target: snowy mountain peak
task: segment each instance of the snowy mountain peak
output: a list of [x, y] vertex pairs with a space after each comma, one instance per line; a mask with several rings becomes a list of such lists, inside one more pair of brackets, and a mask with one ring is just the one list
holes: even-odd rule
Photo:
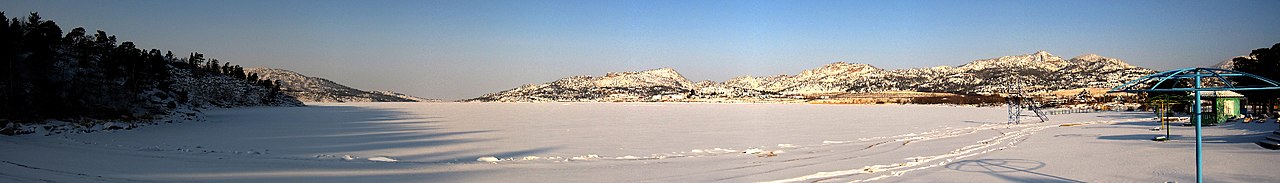
[[668, 67], [664, 67], [662, 68], [653, 69], [642, 71], [643, 72], [677, 72], [672, 68]]
[[641, 73], [649, 74], [650, 75], [663, 77], [674, 78], [684, 79], [684, 77], [672, 68], [668, 68], [664, 67], [664, 68], [653, 69], [649, 70], [641, 71]]
[[688, 92], [703, 85], [711, 85], [712, 83], [704, 82], [696, 84], [687, 79], [671, 68], [660, 68], [636, 72], [610, 72], [601, 77], [587, 76], [573, 76], [542, 84], [530, 84], [500, 92], [487, 94], [478, 98], [470, 99], [463, 101], [488, 101], [529, 102], [564, 101], [645, 101], [668, 100], [675, 98], [682, 99], [687, 96]]
[[857, 69], [879, 69], [869, 64], [855, 63], [849, 63], [841, 61], [842, 62], [835, 62], [828, 64], [827, 64], [820, 68], [821, 69], [836, 69], [840, 70]]
[[834, 62], [815, 69], [806, 70], [800, 73], [797, 77], [805, 78], [816, 77], [825, 77], [839, 75], [858, 75], [878, 71], [884, 71], [868, 64], [858, 64], [842, 62]]
[[1066, 64], [1062, 58], [1051, 54], [1049, 52], [1041, 50], [1031, 54], [1024, 55], [1004, 56], [996, 58], [972, 61], [973, 62], [960, 66], [960, 68], [978, 70], [991, 68], [1010, 67], [1030, 67], [1048, 70], [1055, 70], [1059, 69]]
[[1048, 52], [1043, 50], [1039, 50], [1031, 55], [1039, 59], [1037, 60], [1049, 60], [1052, 58], [1061, 59]]
[[659, 68], [657, 69], [653, 69], [636, 72], [610, 72], [606, 73], [605, 77], [616, 77], [630, 75], [638, 75], [636, 74], [645, 75], [649, 75], [667, 77], [678, 77], [680, 74], [671, 68]]
[[1086, 54], [1084, 55], [1078, 56], [1071, 59], [1072, 64], [1077, 66], [1081, 66], [1099, 68], [1105, 67], [1110, 68], [1115, 68], [1119, 69], [1124, 68], [1136, 68], [1120, 59], [1106, 57], [1095, 54]]
[[1094, 62], [1099, 61], [1104, 59], [1108, 59], [1108, 58], [1095, 54], [1089, 53], [1091, 54], [1086, 54], [1082, 55], [1072, 58], [1072, 60], [1078, 60]]
[[611, 72], [600, 78], [586, 78], [594, 81], [594, 85], [598, 87], [628, 87], [641, 86], [645, 87], [660, 86], [667, 86], [681, 88], [691, 88], [695, 85], [672, 68], [660, 68], [636, 72]]

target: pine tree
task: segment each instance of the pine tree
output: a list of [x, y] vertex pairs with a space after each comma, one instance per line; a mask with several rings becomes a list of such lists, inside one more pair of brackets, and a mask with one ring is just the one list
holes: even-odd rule
[[227, 62], [222, 65], [224, 66], [221, 66], [220, 70], [223, 75], [227, 75], [230, 76], [231, 66], [230, 62]]
[[234, 66], [233, 67], [233, 76], [239, 79], [244, 80], [245, 80], [247, 76], [246, 76], [244, 71], [243, 68], [237, 65], [236, 65]]
[[17, 70], [15, 60], [16, 50], [19, 46], [14, 35], [14, 27], [12, 27], [9, 20], [2, 10], [0, 13], [0, 45], [4, 45], [0, 50], [0, 63], [4, 68], [0, 73], [0, 85], [4, 91], [0, 91], [0, 102], [4, 102], [0, 108], [0, 118], [5, 119], [12, 119], [17, 114], [24, 111], [17, 110], [17, 95], [17, 89], [20, 85], [16, 79]]
[[[1261, 48], [1253, 50], [1250, 54], [1250, 57], [1238, 57], [1233, 59], [1233, 68], [1236, 70], [1261, 76], [1276, 81], [1280, 81], [1280, 64], [1280, 43], [1277, 43], [1269, 48]], [[1258, 91], [1240, 91], [1240, 93], [1251, 99], [1248, 102], [1258, 105], [1266, 106], [1264, 110], [1269, 113], [1274, 111], [1272, 107], [1280, 103], [1280, 92], [1272, 90], [1262, 90]], [[1261, 81], [1245, 80], [1247, 81], [1241, 81], [1243, 85], [1258, 84], [1262, 84]]]
[[219, 68], [220, 64], [218, 59], [211, 59], [206, 67], [206, 69], [213, 73], [220, 73]]
[[204, 60], [204, 55], [197, 52], [192, 52], [188, 58], [188, 64], [193, 68], [197, 68], [201, 65], [202, 65], [205, 59]]

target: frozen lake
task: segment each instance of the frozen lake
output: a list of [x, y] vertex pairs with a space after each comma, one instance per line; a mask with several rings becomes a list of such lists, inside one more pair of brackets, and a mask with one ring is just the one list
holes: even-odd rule
[[[1194, 155], [1190, 127], [1174, 127], [1174, 141], [1161, 143], [1147, 140], [1156, 134], [1150, 114], [1117, 112], [1053, 115], [1049, 121], [1007, 125], [1005, 107], [896, 105], [718, 104], [690, 103], [355, 103], [351, 104], [314, 104], [304, 107], [219, 109], [207, 111], [208, 121], [150, 126], [133, 130], [68, 135], [0, 137], [0, 182], [86, 181], [103, 182], [531, 182], [811, 182], [816, 181], [939, 182], [1194, 182]], [[1256, 124], [1231, 123], [1206, 129], [1208, 180], [1239, 182], [1263, 182], [1280, 179], [1273, 170], [1280, 168], [1280, 153], [1251, 144], [1277, 128], [1276, 123]]]

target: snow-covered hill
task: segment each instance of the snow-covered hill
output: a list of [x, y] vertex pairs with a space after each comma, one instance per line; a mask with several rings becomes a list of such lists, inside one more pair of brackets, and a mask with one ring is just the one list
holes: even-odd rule
[[267, 88], [256, 85], [252, 82], [231, 77], [226, 75], [209, 73], [197, 70], [183, 69], [171, 69], [175, 82], [173, 89], [182, 93], [187, 93], [191, 104], [200, 107], [225, 107], [266, 106], [303, 106], [302, 102], [292, 97], [278, 93], [273, 93]]
[[[0, 134], [5, 135], [37, 134], [46, 135], [65, 133], [88, 133], [103, 130], [128, 129], [155, 124], [190, 121], [202, 119], [201, 111], [210, 108], [229, 108], [259, 106], [305, 106], [302, 102], [293, 97], [259, 84], [252, 81], [206, 70], [192, 68], [177, 62], [171, 62], [164, 65], [170, 76], [161, 81], [160, 87], [136, 94], [133, 98], [140, 99], [142, 105], [137, 105], [130, 108], [132, 115], [115, 118], [98, 119], [94, 118], [50, 119], [32, 123], [8, 123], [0, 127]], [[83, 98], [79, 100], [102, 100], [94, 98]]]
[[502, 92], [487, 94], [483, 96], [465, 101], [533, 102], [562, 101], [640, 101], [677, 100], [686, 98], [696, 86], [673, 69], [667, 68], [656, 69], [638, 72], [632, 72], [608, 73], [604, 76], [597, 77], [588, 75], [563, 78], [549, 83], [539, 84], [529, 84]]
[[308, 76], [292, 71], [282, 69], [266, 68], [247, 68], [244, 72], [256, 74], [263, 79], [276, 80], [280, 82], [284, 93], [295, 97], [305, 102], [415, 102], [438, 101], [434, 99], [426, 99], [389, 91], [366, 91], [353, 88], [322, 78]]
[[530, 102], [563, 101], [682, 101], [687, 99], [744, 98], [777, 98], [789, 95], [801, 95], [831, 93], [858, 93], [892, 91], [913, 91], [987, 94], [1008, 92], [1015, 88], [1031, 92], [1081, 88], [1107, 88], [1155, 72], [1154, 70], [1128, 65], [1123, 60], [1088, 54], [1065, 60], [1044, 51], [1039, 51], [1035, 53], [978, 60], [956, 67], [944, 66], [886, 71], [867, 64], [838, 62], [829, 64], [794, 75], [783, 75], [759, 77], [746, 76], [734, 78], [724, 82], [705, 81], [692, 83], [670, 68], [665, 68], [639, 72], [609, 73], [602, 77], [576, 76], [542, 84], [532, 84], [467, 100], [472, 101]]
[[1257, 59], [1250, 55], [1244, 55], [1242, 56], [1238, 56], [1227, 59], [1211, 66], [1213, 68], [1227, 69], [1230, 70], [1234, 69], [1234, 65], [1235, 61], [1233, 61], [1237, 58], [1242, 58]]

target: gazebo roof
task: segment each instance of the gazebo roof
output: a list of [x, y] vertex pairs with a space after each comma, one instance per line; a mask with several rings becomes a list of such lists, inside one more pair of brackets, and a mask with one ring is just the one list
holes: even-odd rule
[[1107, 92], [1128, 92], [1132, 93], [1141, 92], [1174, 92], [1197, 91], [1229, 91], [1252, 90], [1269, 90], [1280, 89], [1280, 83], [1263, 77], [1238, 71], [1212, 68], [1184, 68], [1161, 72], [1142, 77], [1116, 87]]

